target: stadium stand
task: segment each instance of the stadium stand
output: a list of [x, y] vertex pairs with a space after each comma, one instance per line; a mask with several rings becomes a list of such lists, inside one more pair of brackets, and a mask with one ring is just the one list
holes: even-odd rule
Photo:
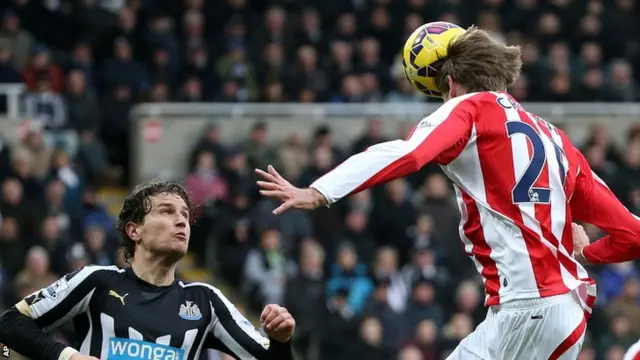
[[[121, 264], [112, 220], [132, 177], [129, 113], [135, 104], [178, 102], [423, 103], [427, 99], [414, 93], [402, 75], [397, 54], [406, 36], [423, 22], [439, 19], [488, 29], [497, 40], [522, 45], [525, 72], [510, 92], [522, 102], [640, 102], [640, 4], [634, 0], [479, 0], [475, 1], [445, 0], [100, 0], [6, 0], [0, 6], [0, 84], [25, 83], [22, 113], [31, 120], [21, 128], [21, 138], [6, 133], [0, 145], [0, 310], [66, 272], [87, 264]], [[277, 219], [270, 212], [274, 204], [258, 197], [251, 169], [274, 163], [299, 185], [306, 186], [342, 159], [385, 139], [378, 121], [371, 120], [368, 130], [345, 147], [335, 142], [333, 129], [319, 125], [308, 142], [293, 134], [282, 143], [269, 142], [269, 123], [258, 123], [233, 145], [221, 140], [215, 124], [191, 144], [188, 174], [183, 181], [201, 205], [191, 242], [193, 251], [180, 270], [183, 277], [229, 285], [251, 312], [270, 302], [286, 305], [298, 320], [295, 346], [302, 359], [441, 359], [484, 318], [482, 284], [459, 245], [458, 215], [447, 180], [436, 167], [428, 167], [416, 175], [358, 195], [335, 206], [310, 213], [293, 211]], [[640, 264], [629, 263], [590, 269], [599, 282], [599, 298], [580, 359], [621, 359], [626, 349], [640, 338]], [[640, 127], [630, 129], [623, 142], [614, 142], [606, 124], [593, 127], [583, 149], [593, 167], [632, 212], [640, 216]], [[64, 329], [56, 335], [68, 342], [76, 341]], [[588, 226], [589, 236], [598, 237], [598, 230]], [[7, 111], [5, 100], [0, 98], [0, 113]], [[217, 360], [221, 354], [203, 354]]]

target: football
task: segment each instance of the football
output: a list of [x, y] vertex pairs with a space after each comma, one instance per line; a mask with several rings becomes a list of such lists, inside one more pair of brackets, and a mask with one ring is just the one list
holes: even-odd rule
[[447, 49], [449, 44], [466, 31], [466, 30], [456, 24], [445, 22], [431, 22], [423, 25], [416, 29], [408, 38], [403, 48], [402, 61], [403, 66], [406, 77], [415, 88], [429, 97], [440, 97], [441, 95], [436, 83], [436, 75], [444, 60], [447, 55]]

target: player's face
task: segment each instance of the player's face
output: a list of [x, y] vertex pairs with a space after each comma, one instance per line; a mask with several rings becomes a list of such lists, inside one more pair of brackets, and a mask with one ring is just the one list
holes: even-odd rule
[[151, 210], [145, 217], [142, 224], [138, 225], [139, 242], [140, 246], [152, 254], [167, 255], [177, 260], [183, 257], [187, 253], [190, 234], [189, 210], [184, 200], [178, 195], [166, 193], [168, 194], [159, 194], [151, 197]]

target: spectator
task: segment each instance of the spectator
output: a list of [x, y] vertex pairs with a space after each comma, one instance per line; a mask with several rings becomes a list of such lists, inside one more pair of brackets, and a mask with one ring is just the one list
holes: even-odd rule
[[323, 269], [324, 257], [324, 252], [319, 244], [311, 241], [303, 243], [299, 262], [300, 266], [297, 275], [288, 282], [286, 287], [285, 302], [287, 308], [296, 319], [297, 329], [296, 349], [303, 358], [307, 358], [311, 356], [312, 346], [318, 340], [316, 330], [320, 324], [321, 320], [317, 310], [323, 307], [325, 298], [324, 283], [325, 278]]
[[29, 60], [30, 54], [35, 41], [33, 35], [27, 31], [21, 28], [21, 24], [19, 16], [13, 10], [5, 10], [2, 15], [2, 30], [0, 33], [0, 46], [9, 49], [10, 53], [13, 54], [13, 60], [14, 66], [18, 69], [23, 69]]
[[476, 284], [471, 281], [464, 281], [459, 284], [456, 294], [455, 301], [455, 308], [454, 312], [467, 314], [472, 319], [474, 327], [478, 326], [486, 317], [486, 312], [482, 305], [482, 299], [480, 291], [481, 291]]
[[61, 92], [63, 87], [63, 76], [59, 67], [51, 61], [51, 55], [49, 49], [45, 46], [40, 44], [34, 46], [32, 50], [32, 56], [29, 64], [24, 67], [22, 73], [23, 79], [29, 91], [42, 91], [43, 81], [48, 81], [46, 90], [57, 94]]
[[357, 337], [358, 331], [358, 324], [353, 311], [349, 305], [348, 297], [351, 297], [349, 288], [345, 287], [338, 287], [333, 292], [328, 295], [328, 300], [324, 310], [321, 314], [322, 323], [321, 326], [321, 338], [319, 348], [319, 357], [323, 359], [343, 359], [351, 357], [350, 351], [353, 339]]
[[128, 115], [130, 110], [134, 103], [134, 96], [132, 92], [132, 88], [126, 85], [117, 85], [108, 95], [101, 106], [103, 110], [100, 129], [100, 136], [104, 141], [107, 147], [107, 150], [110, 155], [110, 160], [116, 165], [120, 165], [124, 170], [128, 169], [129, 139], [128, 131], [129, 127]]
[[407, 346], [402, 349], [398, 357], [399, 360], [424, 360], [425, 358], [423, 354], [421, 352], [419, 348], [412, 346]]
[[279, 150], [278, 157], [281, 163], [279, 167], [281, 170], [283, 176], [295, 183], [300, 181], [300, 177], [303, 170], [308, 164], [309, 159], [302, 139], [297, 133], [292, 133], [285, 139]]
[[78, 270], [87, 265], [91, 264], [90, 260], [83, 245], [79, 243], [75, 243], [69, 250], [68, 254], [66, 259], [69, 264], [70, 271], [74, 271]]
[[348, 212], [345, 218], [344, 232], [342, 236], [344, 240], [353, 244], [362, 260], [365, 263], [370, 263], [373, 261], [376, 244], [369, 230], [368, 215], [366, 211], [355, 209]]
[[319, 95], [321, 99], [327, 98], [328, 84], [326, 74], [319, 66], [320, 61], [317, 50], [313, 47], [309, 45], [299, 47], [297, 54], [297, 62], [292, 74], [290, 75], [292, 79], [295, 79], [296, 85], [289, 85], [297, 92], [299, 92], [301, 87], [308, 89]]
[[86, 74], [80, 70], [74, 70], [67, 74], [67, 89], [64, 95], [68, 116], [67, 120], [68, 126], [78, 132], [87, 130], [96, 131], [99, 127], [100, 120], [98, 104], [97, 100], [87, 87], [87, 79]]
[[[15, 65], [13, 61], [13, 55], [10, 49], [7, 45], [3, 45], [0, 41], [0, 84], [7, 83], [21, 83], [21, 77], [20, 73]], [[7, 106], [6, 101], [7, 99], [5, 95], [1, 95], [0, 98], [0, 111], [7, 111]]]
[[200, 152], [195, 170], [185, 179], [185, 186], [190, 192], [193, 200], [199, 209], [199, 213], [195, 216], [199, 216], [202, 210], [202, 206], [204, 206], [211, 202], [225, 199], [228, 195], [228, 186], [221, 176], [216, 164], [214, 154], [210, 152]]
[[98, 265], [107, 266], [115, 263], [115, 244], [108, 244], [106, 241], [106, 235], [104, 229], [99, 225], [89, 225], [85, 230], [85, 254], [83, 257], [76, 253], [75, 260], [79, 260], [84, 257], [86, 257], [89, 263]]
[[300, 27], [296, 34], [296, 41], [298, 48], [303, 45], [309, 45], [315, 48], [317, 52], [324, 53], [327, 45], [326, 43], [327, 39], [325, 34], [323, 31], [321, 21], [321, 16], [317, 10], [313, 8], [305, 8], [301, 15]]
[[230, 42], [227, 46], [227, 54], [223, 57], [219, 59], [216, 65], [217, 73], [218, 77], [227, 79], [227, 81], [234, 81], [239, 88], [234, 93], [238, 96], [238, 100], [243, 101], [251, 101], [258, 98], [258, 86], [253, 63], [247, 58], [245, 45], [242, 40], [236, 40]]
[[412, 250], [413, 257], [412, 262], [408, 263], [402, 268], [401, 272], [406, 284], [412, 284], [421, 279], [425, 279], [431, 281], [435, 287], [439, 300], [450, 299], [451, 275], [446, 267], [438, 266], [436, 262], [436, 257], [434, 252], [424, 247], [417, 247]]
[[439, 351], [437, 342], [438, 332], [437, 324], [433, 320], [427, 319], [419, 322], [416, 328], [414, 340], [410, 340], [409, 344], [414, 346], [420, 350], [422, 360], [436, 360]]
[[25, 269], [17, 275], [15, 282], [15, 294], [17, 298], [22, 298], [40, 289], [48, 286], [57, 280], [57, 275], [53, 274], [49, 269], [49, 261], [50, 257], [44, 248], [38, 246], [32, 248], [27, 252], [25, 264]]
[[394, 312], [399, 313], [404, 311], [409, 291], [407, 284], [399, 271], [399, 258], [397, 252], [393, 247], [382, 247], [378, 248], [376, 259], [372, 269], [374, 278], [380, 281], [386, 282], [387, 295], [385, 295], [388, 305]]
[[608, 92], [610, 95], [609, 100], [611, 101], [626, 102], [633, 102], [638, 100], [638, 87], [634, 80], [633, 71], [630, 64], [627, 61], [621, 60], [612, 62], [610, 71], [611, 79]]
[[25, 99], [26, 109], [26, 114], [31, 117], [39, 121], [46, 130], [57, 130], [61, 129], [67, 125], [67, 110], [62, 97], [53, 91], [51, 80], [47, 74], [37, 76], [34, 91], [26, 95]]
[[45, 140], [41, 123], [35, 121], [30, 123], [30, 127], [27, 132], [22, 142], [25, 151], [29, 153], [31, 158], [31, 167], [30, 172], [37, 181], [42, 181], [46, 175], [48, 175], [49, 168], [52, 158], [53, 152], [50, 145]]
[[388, 348], [394, 349], [398, 347], [401, 341], [402, 331], [402, 320], [391, 306], [389, 297], [390, 293], [391, 282], [389, 278], [375, 279], [375, 288], [371, 297], [368, 302], [363, 315], [370, 317], [375, 317], [380, 323], [383, 330], [382, 338], [379, 341], [379, 345]]
[[[24, 196], [24, 188], [22, 183], [16, 178], [7, 178], [2, 184], [2, 203], [0, 206], [0, 211], [3, 217], [9, 219], [9, 223], [12, 220], [18, 222], [18, 233], [22, 233], [24, 235], [28, 235], [28, 231], [31, 226], [31, 222], [29, 220], [29, 208]], [[11, 230], [10, 225], [6, 225], [10, 228], [6, 230]]]
[[[93, 50], [87, 41], [81, 41], [76, 43], [73, 49], [71, 56], [66, 66], [66, 70], [67, 74], [73, 71], [80, 71], [85, 77], [83, 85], [90, 92], [96, 94], [97, 80], [97, 72]], [[74, 80], [75, 83], [78, 80]]]
[[459, 342], [473, 331], [473, 321], [467, 314], [458, 313], [451, 317], [451, 318], [444, 327], [442, 331], [443, 338], [442, 347], [443, 345], [442, 352], [444, 356], [448, 356]]
[[410, 301], [405, 314], [405, 320], [404, 325], [409, 331], [413, 331], [420, 321], [429, 319], [434, 321], [440, 328], [444, 323], [444, 311], [438, 303], [436, 303], [436, 295], [433, 283], [426, 279], [422, 278], [415, 281], [412, 285], [411, 296]]
[[270, 146], [268, 140], [268, 129], [267, 124], [261, 122], [255, 124], [253, 127], [249, 137], [245, 143], [244, 151], [247, 157], [248, 165], [251, 168], [266, 168], [267, 165], [274, 163], [274, 158], [275, 156], [274, 151]]
[[598, 348], [599, 348], [598, 352], [600, 357], [607, 357], [610, 351], [617, 351], [619, 354], [619, 350], [613, 350], [611, 349], [621, 345], [623, 348], [627, 348], [637, 341], [637, 338], [633, 337], [630, 332], [631, 328], [631, 324], [629, 318], [619, 314], [614, 314], [609, 323], [610, 328], [610, 332], [601, 338]]
[[116, 38], [113, 44], [114, 48], [113, 52], [114, 57], [106, 61], [103, 70], [103, 82], [106, 89], [111, 90], [122, 85], [126, 85], [132, 90], [135, 95], [141, 95], [150, 90], [150, 83], [147, 72], [141, 63], [138, 62], [133, 56], [133, 48], [131, 42], [125, 37]]
[[264, 58], [263, 62], [258, 65], [260, 74], [264, 74], [263, 77], [258, 80], [260, 86], [264, 86], [265, 84], [286, 78], [288, 70], [283, 46], [277, 42], [272, 42], [266, 45], [263, 56]]
[[268, 8], [264, 16], [264, 25], [260, 32], [256, 32], [252, 42], [252, 49], [263, 49], [268, 42], [277, 42], [282, 44], [286, 49], [290, 48], [292, 41], [291, 31], [287, 27], [287, 15], [283, 8], [273, 6]]
[[63, 232], [57, 218], [52, 216], [47, 216], [42, 222], [39, 239], [37, 239], [35, 243], [42, 247], [49, 255], [51, 271], [59, 276], [61, 276], [68, 272], [68, 267], [66, 263], [66, 256], [70, 240]]
[[385, 185], [385, 193], [381, 199], [375, 204], [371, 214], [372, 231], [378, 245], [393, 245], [398, 251], [400, 258], [400, 262], [405, 263], [412, 245], [408, 235], [408, 231], [415, 222], [415, 211], [409, 200], [408, 190], [408, 185], [404, 179], [398, 179]]
[[112, 238], [115, 234], [115, 222], [104, 205], [99, 200], [95, 189], [91, 187], [84, 187], [81, 201], [82, 209], [82, 230], [92, 226], [100, 226], [103, 231], [107, 236]]
[[350, 358], [365, 358], [375, 360], [385, 360], [393, 357], [393, 347], [385, 346], [383, 338], [393, 329], [385, 329], [382, 324], [374, 317], [367, 317], [360, 323], [360, 328], [359, 337], [355, 344], [351, 344], [351, 350]]
[[77, 151], [76, 158], [78, 172], [77, 174], [80, 178], [85, 179], [88, 184], [101, 184], [108, 183], [108, 179], [119, 177], [119, 172], [111, 167], [109, 163], [107, 150], [105, 145], [96, 135], [95, 131], [88, 129], [80, 133], [80, 143]]
[[0, 262], [6, 275], [13, 278], [23, 269], [23, 262], [26, 250], [24, 240], [20, 235], [20, 229], [18, 221], [14, 218], [8, 217], [4, 217], [0, 226]]
[[199, 156], [203, 152], [209, 152], [214, 154], [216, 163], [221, 165], [224, 164], [226, 153], [225, 147], [221, 143], [219, 128], [215, 123], [208, 125], [204, 130], [203, 135], [199, 140], [191, 151], [189, 159], [189, 171], [195, 169]]
[[285, 257], [280, 248], [280, 232], [276, 229], [265, 229], [260, 236], [259, 242], [259, 248], [251, 250], [247, 257], [244, 270], [247, 293], [256, 300], [256, 308], [261, 308], [267, 304], [282, 303], [284, 299], [285, 292], [286, 278], [291, 272], [291, 263], [289, 259]]
[[178, 96], [178, 101], [185, 102], [201, 102], [205, 101], [205, 94], [203, 89], [203, 85], [198, 77], [192, 76], [186, 79]]
[[185, 68], [184, 73], [196, 76], [201, 81], [203, 88], [203, 98], [207, 99], [211, 99], [216, 96], [219, 85], [219, 80], [216, 72], [214, 68], [210, 57], [204, 44], [192, 47], [187, 50], [186, 68]]
[[623, 290], [624, 286], [622, 285], [629, 279], [640, 277], [640, 273], [633, 262], [628, 262], [608, 265], [603, 268], [600, 274], [600, 278], [602, 282], [602, 291], [600, 296], [602, 296], [607, 300], [611, 300], [618, 297]]
[[631, 277], [626, 280], [622, 286], [622, 293], [610, 302], [607, 309], [610, 314], [611, 318], [615, 318], [616, 314], [623, 315], [630, 323], [630, 336], [636, 338], [640, 337], [640, 326], [638, 321], [640, 320], [640, 306], [638, 302], [640, 301], [640, 284], [637, 277]]
[[331, 147], [316, 147], [313, 151], [313, 158], [311, 163], [303, 172], [300, 176], [300, 180], [299, 181], [301, 186], [308, 186], [333, 167], [336, 162]]
[[[10, 163], [11, 168], [6, 171], [7, 175], [15, 178], [20, 181], [24, 190], [23, 193], [37, 199], [42, 192], [36, 178], [36, 174], [41, 172], [34, 168], [34, 159], [29, 151], [24, 148], [14, 148], [11, 154]], [[45, 171], [49, 171], [47, 167]]]
[[348, 244], [343, 244], [338, 250], [335, 264], [331, 264], [327, 285], [327, 297], [332, 298], [339, 292], [344, 292], [347, 297], [347, 303], [342, 306], [343, 311], [347, 311], [352, 314], [359, 314], [365, 306], [365, 302], [373, 290], [373, 283], [367, 276], [367, 271], [366, 266], [358, 261], [358, 256], [353, 247]]

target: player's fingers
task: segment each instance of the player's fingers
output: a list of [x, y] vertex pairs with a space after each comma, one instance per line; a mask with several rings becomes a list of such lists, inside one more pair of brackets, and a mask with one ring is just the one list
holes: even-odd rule
[[291, 316], [290, 315], [284, 319], [275, 329], [277, 331], [285, 330], [286, 329], [290, 329], [295, 327], [295, 322]]
[[295, 205], [295, 201], [293, 200], [289, 200], [285, 202], [273, 211], [273, 214], [277, 215], [281, 214], [285, 211], [289, 209]]
[[264, 181], [257, 181], [257, 185], [261, 188], [265, 190], [281, 190], [282, 187], [276, 183]]
[[266, 318], [271, 314], [271, 310], [265, 308], [262, 313], [260, 317], [260, 322], [263, 324], [267, 323], [265, 322]]
[[279, 181], [278, 179], [271, 174], [260, 169], [256, 169], [255, 171], [257, 175], [261, 176], [264, 179], [269, 182], [276, 183], [280, 182]]
[[274, 319], [275, 319], [279, 316], [281, 312], [280, 312], [276, 309], [274, 309], [265, 317], [264, 324], [267, 326], [273, 323]]
[[270, 305], [265, 306], [261, 314], [260, 319], [261, 322], [264, 322], [267, 316], [271, 313], [273, 309], [273, 305], [269, 304]]
[[288, 183], [288, 181], [283, 178], [275, 169], [272, 165], [269, 165], [267, 169], [269, 173], [273, 176], [281, 183]]
[[283, 198], [287, 198], [288, 196], [287, 192], [279, 190], [260, 190], [260, 194], [264, 196], [274, 197]]
[[268, 330], [277, 330], [283, 322], [289, 318], [289, 314], [281, 313], [277, 315], [272, 319], [272, 320], [265, 323]]

